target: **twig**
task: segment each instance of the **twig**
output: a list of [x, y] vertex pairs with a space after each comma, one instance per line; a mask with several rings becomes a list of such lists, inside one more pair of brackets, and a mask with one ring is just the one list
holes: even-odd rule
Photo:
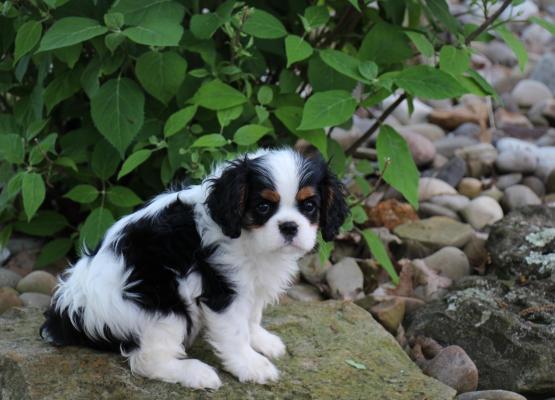
[[384, 110], [382, 113], [370, 128], [358, 139], [347, 149], [346, 154], [348, 155], [352, 155], [358, 147], [368, 139], [381, 125], [390, 114], [407, 98], [407, 94], [404, 93], [398, 97], [397, 100]]
[[494, 21], [499, 17], [512, 2], [512, 0], [505, 0], [502, 4], [495, 12], [485, 19], [485, 20], [478, 28], [473, 31], [466, 37], [465, 41], [465, 45], [469, 45], [472, 41], [485, 31], [492, 23]]

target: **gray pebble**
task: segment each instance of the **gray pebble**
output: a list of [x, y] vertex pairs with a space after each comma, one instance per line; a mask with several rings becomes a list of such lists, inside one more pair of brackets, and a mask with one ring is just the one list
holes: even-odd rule
[[28, 307], [32, 307], [39, 308], [45, 311], [50, 305], [51, 300], [51, 296], [46, 295], [41, 293], [24, 293], [19, 296], [24, 306]]
[[530, 205], [537, 205], [541, 204], [541, 200], [539, 198], [531, 189], [526, 186], [522, 185], [515, 185], [506, 189], [502, 202], [505, 208], [509, 210], [513, 210], [519, 207]]
[[0, 268], [0, 287], [7, 287], [14, 288], [16, 287], [18, 283], [22, 278], [19, 274], [15, 273], [15, 272], [5, 268]]

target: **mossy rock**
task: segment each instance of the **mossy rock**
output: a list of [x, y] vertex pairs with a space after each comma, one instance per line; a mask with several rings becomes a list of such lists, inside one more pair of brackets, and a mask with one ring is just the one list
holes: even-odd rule
[[[0, 398], [5, 399], [131, 399], [135, 400], [178, 399], [357, 399], [418, 400], [453, 399], [456, 391], [422, 374], [391, 336], [364, 310], [350, 303], [330, 301], [318, 303], [302, 303], [292, 302], [272, 308], [266, 315], [265, 325], [281, 336], [288, 348], [288, 354], [275, 363], [281, 371], [280, 381], [271, 385], [242, 384], [220, 368], [219, 373], [225, 384], [216, 392], [196, 392], [175, 384], [170, 384], [132, 376], [123, 358], [119, 356], [80, 348], [52, 348], [38, 338], [38, 329], [44, 317], [35, 309], [17, 309], [0, 318]], [[191, 348], [191, 355], [216, 366], [221, 367], [213, 354], [201, 340]], [[346, 361], [353, 360], [357, 369]]]

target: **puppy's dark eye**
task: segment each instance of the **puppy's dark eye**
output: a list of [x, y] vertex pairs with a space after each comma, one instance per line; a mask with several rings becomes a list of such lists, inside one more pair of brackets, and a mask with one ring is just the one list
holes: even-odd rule
[[256, 206], [256, 210], [259, 214], [264, 215], [268, 214], [268, 213], [270, 210], [270, 204], [265, 202], [261, 203], [260, 203]]
[[316, 209], [316, 205], [314, 201], [309, 201], [311, 200], [304, 202], [302, 206], [303, 211], [310, 214], [314, 212]]

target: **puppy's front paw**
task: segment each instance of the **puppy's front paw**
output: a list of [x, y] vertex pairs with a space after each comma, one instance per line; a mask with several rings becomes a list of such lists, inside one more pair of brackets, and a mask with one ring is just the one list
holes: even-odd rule
[[251, 344], [254, 349], [268, 357], [273, 358], [278, 358], [284, 355], [286, 351], [286, 347], [282, 341], [278, 336], [271, 333], [259, 326], [257, 326], [251, 329]]
[[188, 363], [187, 370], [180, 381], [182, 385], [195, 389], [218, 389], [222, 384], [221, 380], [214, 369], [208, 365], [198, 360], [190, 359], [191, 360], [183, 360]]
[[277, 381], [279, 377], [279, 371], [268, 359], [251, 349], [249, 353], [243, 356], [241, 361], [228, 368], [234, 375], [236, 375], [240, 382], [252, 382], [262, 384], [266, 384], [272, 381]]

